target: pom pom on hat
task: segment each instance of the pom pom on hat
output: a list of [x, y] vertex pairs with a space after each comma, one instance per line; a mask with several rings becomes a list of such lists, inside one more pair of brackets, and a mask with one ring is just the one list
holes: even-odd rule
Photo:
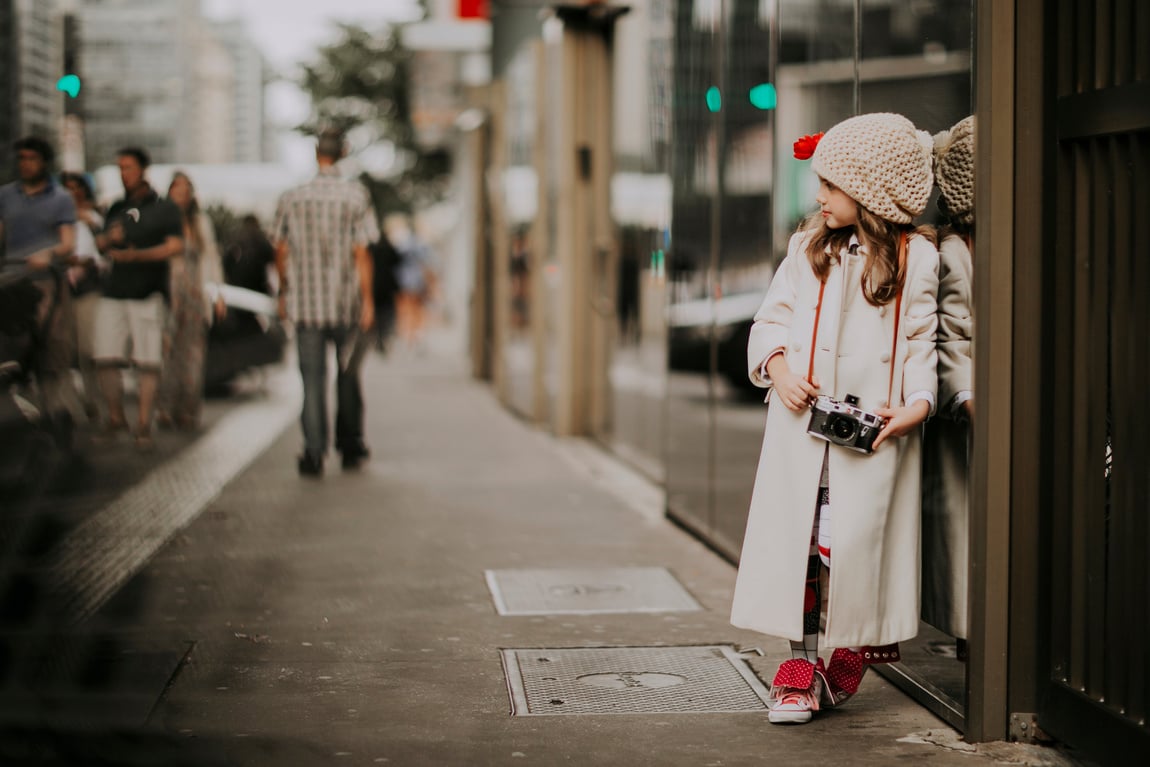
[[820, 176], [842, 190], [858, 203], [879, 217], [895, 223], [909, 223], [925, 209], [933, 186], [932, 158], [933, 138], [924, 131], [918, 131], [908, 119], [895, 113], [874, 113], [855, 116], [839, 123], [826, 132], [816, 147], [812, 160], [812, 169]]
[[974, 116], [968, 116], [950, 128], [935, 135], [934, 140], [934, 172], [940, 192], [938, 206], [941, 212], [958, 225], [971, 225], [974, 218]]

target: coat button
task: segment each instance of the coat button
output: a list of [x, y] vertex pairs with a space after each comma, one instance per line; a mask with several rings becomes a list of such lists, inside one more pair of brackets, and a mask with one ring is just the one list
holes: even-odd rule
[[885, 352], [880, 355], [880, 361], [885, 364], [890, 361], [890, 353]]
[[884, 305], [879, 308], [879, 313], [881, 317], [885, 317], [886, 316], [888, 311], [888, 306]]
[[801, 343], [797, 341], [794, 342], [793, 341], [791, 347], [793, 351], [800, 351], [802, 347]]

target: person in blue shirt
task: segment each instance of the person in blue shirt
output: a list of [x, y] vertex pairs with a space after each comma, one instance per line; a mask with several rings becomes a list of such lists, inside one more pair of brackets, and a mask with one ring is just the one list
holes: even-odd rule
[[56, 155], [50, 143], [38, 137], [30, 136], [19, 139], [14, 146], [18, 180], [0, 187], [0, 240], [4, 245], [4, 254], [0, 262], [0, 272], [24, 274], [42, 294], [36, 317], [42, 331], [35, 357], [35, 375], [43, 405], [49, 414], [64, 416], [80, 405], [69, 375], [75, 346], [75, 333], [71, 310], [70, 295], [62, 276], [74, 252], [76, 211], [72, 196], [53, 179], [50, 171]]

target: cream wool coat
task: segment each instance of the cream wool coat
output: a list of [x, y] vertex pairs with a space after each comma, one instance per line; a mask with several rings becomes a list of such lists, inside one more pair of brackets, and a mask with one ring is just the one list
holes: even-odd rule
[[[825, 636], [830, 647], [881, 645], [909, 639], [918, 632], [921, 434], [917, 432], [887, 441], [869, 456], [832, 445], [829, 450], [830, 505], [833, 510], [830, 580]], [[810, 411], [791, 412], [768, 393], [766, 424], [733, 600], [731, 622], [736, 626], [801, 641], [806, 568], [823, 456], [828, 443], [805, 433]], [[848, 393], [858, 395], [860, 408], [872, 411], [887, 401], [895, 306], [875, 307], [866, 302], [861, 293], [862, 257], [843, 252], [832, 268], [826, 285], [815, 354], [815, 372], [823, 392], [843, 401]], [[754, 321], [748, 347], [749, 374], [756, 385], [770, 387], [758, 370], [772, 350], [783, 348], [791, 371], [806, 375], [819, 285], [804, 251], [810, 232], [794, 234]], [[909, 238], [901, 323], [895, 356], [893, 400], [901, 406], [908, 395], [919, 392], [936, 393], [936, 302], [939, 262], [937, 250], [924, 237]]]
[[967, 609], [969, 548], [968, 535], [969, 519], [968, 494], [970, 428], [965, 418], [953, 418], [949, 407], [958, 393], [972, 391], [973, 381], [972, 348], [972, 289], [973, 271], [971, 254], [961, 236], [950, 235], [940, 245], [940, 266], [938, 347], [939, 353], [938, 370], [940, 417], [930, 420], [924, 433], [922, 540], [922, 617], [926, 622], [955, 637], [966, 638], [968, 634]]

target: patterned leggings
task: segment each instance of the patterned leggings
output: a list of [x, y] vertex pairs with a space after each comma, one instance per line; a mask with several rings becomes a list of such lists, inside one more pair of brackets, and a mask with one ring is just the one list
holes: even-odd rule
[[830, 547], [831, 519], [829, 501], [829, 475], [826, 454], [824, 458], [810, 543], [806, 574], [803, 615], [803, 640], [799, 642], [791, 641], [792, 657], [805, 659], [813, 663], [818, 661], [818, 635], [820, 624], [822, 598], [820, 577], [822, 565], [830, 566]]

